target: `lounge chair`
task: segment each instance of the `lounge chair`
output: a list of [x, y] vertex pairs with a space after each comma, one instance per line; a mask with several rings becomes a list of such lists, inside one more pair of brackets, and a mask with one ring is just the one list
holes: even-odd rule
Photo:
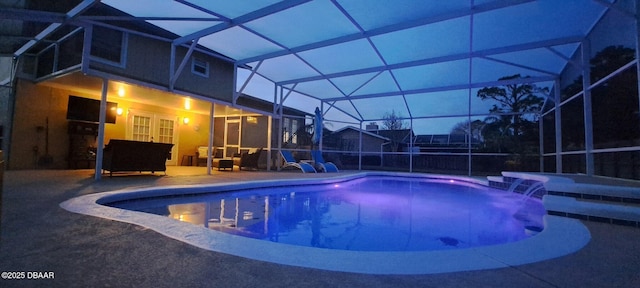
[[315, 165], [317, 167], [323, 172], [339, 172], [338, 168], [337, 167], [334, 163], [325, 161], [322, 155], [322, 152], [318, 150], [314, 150], [310, 152]]
[[303, 162], [296, 162], [296, 161], [291, 152], [292, 151], [284, 150], [280, 150], [280, 152], [283, 158], [284, 164], [283, 168], [288, 167], [295, 167], [300, 169], [304, 173], [310, 172], [315, 173], [317, 172], [313, 166], [311, 164]]

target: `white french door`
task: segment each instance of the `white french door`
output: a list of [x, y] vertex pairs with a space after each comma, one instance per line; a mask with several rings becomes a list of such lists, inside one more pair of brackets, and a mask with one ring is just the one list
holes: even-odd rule
[[152, 113], [151, 112], [137, 111], [130, 110], [128, 118], [126, 136], [128, 140], [165, 143], [170, 143], [174, 144], [170, 156], [167, 160], [167, 165], [177, 165], [177, 153], [178, 149], [177, 128], [177, 117], [175, 116]]

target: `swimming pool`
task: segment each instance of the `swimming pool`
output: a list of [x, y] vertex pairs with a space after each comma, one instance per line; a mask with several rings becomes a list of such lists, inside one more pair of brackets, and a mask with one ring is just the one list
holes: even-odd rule
[[[123, 190], [92, 194], [74, 198], [61, 203], [61, 207], [69, 211], [139, 225], [156, 231], [164, 235], [204, 249], [264, 261], [282, 264], [338, 271], [381, 274], [425, 274], [507, 267], [540, 261], [573, 253], [587, 244], [590, 238], [588, 230], [578, 220], [546, 215], [543, 220], [544, 230], [535, 236], [518, 241], [502, 244], [460, 249], [452, 246], [447, 250], [423, 251], [362, 251], [323, 249], [259, 240], [221, 232], [199, 225], [180, 222], [165, 216], [157, 215], [107, 206], [102, 204], [140, 200], [141, 198], [152, 199], [171, 197], [178, 195], [202, 195], [212, 191], [225, 192], [264, 187], [315, 185], [334, 185], [369, 176], [417, 177], [413, 173], [379, 173], [363, 172], [326, 178], [278, 180], [191, 186], [172, 186]], [[426, 177], [449, 181], [460, 181], [466, 185], [482, 184], [485, 182], [470, 178], [433, 175]], [[451, 236], [459, 241], [467, 241]], [[435, 238], [450, 236], [443, 235]]]
[[119, 201], [106, 204], [113, 207], [151, 213], [194, 224], [225, 233], [279, 243], [330, 249], [364, 251], [421, 251], [455, 249], [501, 244], [523, 240], [543, 229], [542, 217], [546, 212], [540, 200], [463, 181], [417, 177], [366, 176], [360, 178], [328, 184], [269, 187], [230, 192], [156, 199], [150, 198], [133, 201]]

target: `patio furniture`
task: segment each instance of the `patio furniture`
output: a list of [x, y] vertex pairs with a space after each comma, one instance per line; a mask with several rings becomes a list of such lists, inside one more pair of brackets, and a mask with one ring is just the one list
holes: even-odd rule
[[110, 176], [115, 172], [139, 171], [137, 172], [148, 171], [154, 173], [157, 171], [162, 171], [166, 173], [166, 161], [170, 156], [171, 150], [174, 144], [135, 141], [127, 140], [111, 139], [104, 149], [102, 169], [108, 171]]
[[337, 167], [334, 163], [325, 161], [322, 155], [322, 152], [318, 150], [314, 150], [310, 152], [315, 165], [322, 172], [339, 172], [338, 168]]
[[311, 172], [315, 173], [317, 172], [315, 168], [310, 164], [305, 162], [297, 162], [290, 151], [288, 150], [280, 150], [280, 153], [283, 158], [283, 168], [290, 167], [295, 167], [299, 169], [304, 173]]
[[246, 152], [242, 153], [240, 157], [240, 162], [238, 166], [241, 171], [243, 167], [245, 167], [250, 168], [254, 170], [258, 170], [258, 164], [261, 153], [263, 149], [264, 148], [253, 148]]
[[231, 171], [233, 171], [234, 161], [233, 159], [225, 159], [217, 158], [212, 160], [212, 167], [218, 168], [219, 171], [223, 169], [231, 169]]
[[193, 164], [193, 160], [195, 156], [193, 155], [187, 154], [182, 156], [181, 165], [184, 166], [192, 166]]
[[[206, 146], [198, 146], [196, 152], [197, 166], [206, 166], [207, 164], [207, 153], [208, 147]], [[224, 158], [223, 155], [223, 149], [220, 149], [216, 147], [212, 147], [212, 151], [211, 155], [212, 155], [214, 159], [220, 158]]]

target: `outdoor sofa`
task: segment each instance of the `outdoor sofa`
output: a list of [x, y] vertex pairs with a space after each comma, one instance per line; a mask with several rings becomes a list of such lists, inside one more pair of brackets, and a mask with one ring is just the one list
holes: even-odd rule
[[160, 171], [166, 172], [166, 161], [170, 156], [171, 150], [174, 144], [147, 142], [115, 139], [111, 139], [104, 149], [102, 169], [108, 171], [111, 177], [114, 172], [139, 171], [137, 172], [148, 171], [153, 172]]

